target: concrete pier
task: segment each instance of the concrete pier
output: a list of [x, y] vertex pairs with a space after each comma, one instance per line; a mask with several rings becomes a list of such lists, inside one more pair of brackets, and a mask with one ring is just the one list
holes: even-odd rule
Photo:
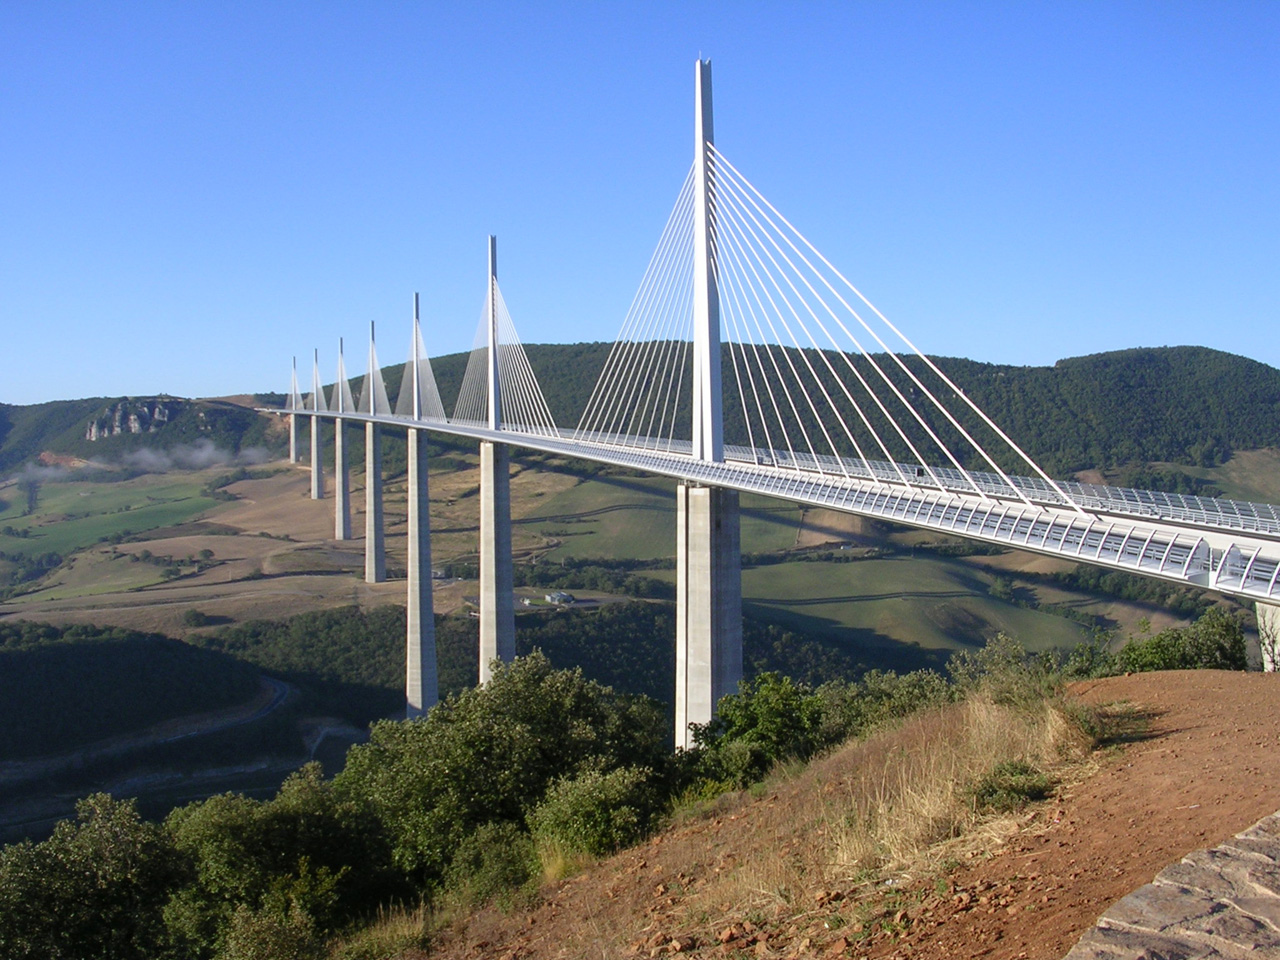
[[369, 421], [366, 425], [366, 487], [365, 578], [367, 583], [380, 583], [386, 580], [381, 453], [381, 435], [377, 425]]
[[335, 540], [351, 540], [352, 533], [350, 504], [350, 474], [348, 458], [345, 445], [345, 420], [336, 418], [334, 424], [335, 482]]
[[432, 592], [427, 439], [420, 430], [409, 429], [408, 435], [408, 527], [406, 677], [406, 720], [422, 715], [438, 701], [438, 681]]
[[739, 504], [737, 492], [682, 483], [677, 485], [677, 604], [675, 738], [678, 749], [694, 746], [688, 726], [710, 722], [719, 698], [737, 691], [743, 672]]
[[509, 447], [484, 440], [480, 446], [481, 475], [480, 492], [480, 663], [479, 678], [482, 685], [492, 677], [490, 662], [495, 659], [508, 662], [515, 658], [515, 638], [510, 506]]
[[311, 475], [310, 497], [314, 500], [322, 499], [324, 492], [323, 474], [321, 458], [320, 427], [319, 416], [312, 416], [310, 427], [310, 453]]
[[1262, 659], [1262, 669], [1267, 672], [1274, 672], [1280, 669], [1280, 605], [1262, 602], [1256, 602], [1256, 615]]
[[299, 429], [298, 418], [296, 414], [288, 414], [288, 421], [289, 447], [289, 462], [295, 464], [299, 462]]

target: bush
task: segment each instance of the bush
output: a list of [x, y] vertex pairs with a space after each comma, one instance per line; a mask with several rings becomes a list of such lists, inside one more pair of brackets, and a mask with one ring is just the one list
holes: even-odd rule
[[822, 703], [809, 688], [777, 673], [767, 672], [740, 684], [739, 692], [722, 698], [717, 707], [717, 715], [707, 724], [694, 727], [694, 741], [704, 749], [707, 776], [738, 786], [744, 786], [761, 777], [776, 763], [784, 759], [810, 757], [820, 745], [818, 737], [822, 718]]
[[166, 896], [185, 870], [185, 863], [159, 828], [140, 819], [133, 801], [116, 801], [106, 794], [96, 794], [77, 803], [77, 819], [58, 822], [51, 839], [39, 844], [24, 842], [0, 849], [0, 956], [8, 960], [46, 960], [50, 958], [92, 957], [104, 960], [146, 960], [159, 954], [165, 935], [161, 912]]
[[608, 772], [589, 770], [576, 777], [563, 779], [553, 785], [542, 802], [529, 814], [528, 823], [533, 836], [540, 846], [551, 848], [562, 857], [584, 854], [594, 857], [604, 856], [640, 840], [648, 826], [654, 805], [648, 791], [649, 770], [635, 767], [624, 767]]
[[224, 946], [217, 956], [217, 960], [320, 960], [325, 954], [323, 939], [318, 935], [309, 916], [294, 904], [282, 913], [279, 909], [264, 908], [255, 912], [242, 903], [233, 914]]
[[580, 671], [555, 670], [543, 655], [538, 652], [498, 666], [488, 684], [442, 701], [423, 719], [408, 723], [382, 722], [373, 727], [369, 743], [353, 747], [335, 785], [340, 794], [369, 805], [392, 836], [396, 865], [429, 887], [440, 881], [464, 838], [486, 823], [523, 821], [555, 781], [588, 770], [608, 771], [628, 765], [660, 770], [670, 754], [665, 721], [651, 701], [627, 697], [585, 679]]
[[211, 624], [213, 620], [209, 615], [197, 609], [193, 608], [184, 612], [182, 619], [183, 625], [188, 627], [197, 628], [207, 626]]
[[509, 906], [512, 895], [536, 876], [537, 857], [532, 840], [517, 824], [509, 822], [483, 824], [460, 844], [446, 875], [445, 887], [464, 910], [472, 910], [495, 901], [504, 908]]
[[1029, 802], [1044, 799], [1052, 791], [1052, 781], [1033, 765], [1021, 760], [1013, 760], [999, 763], [973, 787], [974, 806], [980, 811], [1008, 812], [1019, 809]]
[[1194, 669], [1247, 670], [1247, 657], [1244, 636], [1240, 624], [1218, 607], [1209, 609], [1188, 628], [1169, 628], [1147, 638], [1131, 640], [1117, 655], [1117, 664], [1120, 671], [1143, 672], [1159, 670]]
[[835, 745], [855, 736], [862, 736], [877, 726], [902, 719], [920, 710], [939, 707], [956, 699], [955, 689], [939, 674], [931, 670], [922, 670], [901, 674], [873, 670], [864, 675], [859, 682], [852, 684], [841, 681], [833, 681], [822, 685], [816, 692], [821, 704], [821, 725], [818, 738], [823, 745]]
[[1036, 703], [1054, 691], [1058, 684], [1058, 664], [1050, 657], [1029, 655], [1019, 641], [999, 632], [979, 650], [965, 650], [953, 655], [948, 662], [948, 671], [960, 694], [983, 693], [997, 703], [1009, 705], [1023, 705]]

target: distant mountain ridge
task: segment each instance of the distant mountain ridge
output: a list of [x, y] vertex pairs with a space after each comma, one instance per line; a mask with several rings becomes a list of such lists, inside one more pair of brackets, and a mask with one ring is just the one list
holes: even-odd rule
[[[1065, 359], [1050, 367], [998, 365], [960, 358], [934, 358], [939, 367], [1051, 474], [1064, 475], [1080, 470], [1158, 461], [1210, 466], [1224, 462], [1234, 451], [1280, 445], [1280, 370], [1251, 359], [1203, 347], [1182, 346], [1132, 349]], [[183, 401], [177, 398], [97, 398], [22, 406], [0, 405], [0, 472], [7, 472], [44, 451], [106, 460], [142, 446], [167, 447], [205, 437], [231, 451], [258, 445], [281, 450], [282, 432], [246, 408], [221, 401]], [[554, 418], [563, 426], [575, 426], [612, 345], [607, 343], [531, 344], [525, 347]], [[468, 354], [451, 354], [431, 361], [448, 409], [459, 392]], [[402, 365], [383, 369], [392, 399], [399, 390]], [[725, 400], [727, 436], [741, 429], [733, 404]], [[359, 393], [361, 378], [356, 377], [352, 389]]]

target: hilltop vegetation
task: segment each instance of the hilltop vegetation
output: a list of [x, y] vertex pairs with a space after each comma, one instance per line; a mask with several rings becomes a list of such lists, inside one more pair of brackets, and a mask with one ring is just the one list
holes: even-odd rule
[[19, 622], [0, 624], [0, 761], [18, 760], [58, 753], [124, 733], [134, 732], [164, 720], [246, 702], [258, 692], [257, 672], [239, 660], [204, 651], [165, 636], [113, 628], [67, 627]]
[[[314, 764], [297, 773], [267, 802], [227, 794], [176, 809], [160, 824], [143, 823], [132, 803], [97, 794], [81, 803], [77, 822], [64, 821], [44, 844], [20, 843], [0, 850], [0, 952], [15, 959], [81, 955], [126, 958], [372, 957], [400, 956], [445, 931], [452, 916], [490, 902], [534, 899], [544, 877], [553, 879], [646, 836], [674, 808], [690, 809], [726, 791], [755, 783], [780, 761], [809, 759], [834, 746], [917, 715], [912, 740], [881, 751], [882, 779], [870, 768], [872, 790], [840, 800], [823, 815], [836, 832], [823, 840], [843, 875], [871, 876], [934, 842], [967, 831], [990, 813], [1015, 809], [1051, 793], [1060, 765], [1102, 730], [1100, 716], [1061, 699], [1062, 677], [1113, 671], [1086, 653], [1067, 662], [1028, 655], [1004, 637], [952, 662], [952, 682], [933, 672], [869, 675], [857, 683], [833, 680], [816, 689], [764, 672], [721, 703], [719, 718], [696, 732], [697, 749], [672, 755], [662, 709], [650, 699], [616, 692], [584, 677], [581, 670], [557, 670], [539, 652], [497, 667], [490, 683], [451, 696], [419, 721], [377, 723], [369, 743], [352, 748], [343, 773], [327, 783]], [[1188, 654], [1181, 666], [1221, 665], [1243, 648], [1238, 627], [1216, 615], [1162, 645]], [[422, 898], [430, 909], [396, 929], [366, 928], [375, 911]], [[1159, 665], [1150, 658], [1124, 666], [1145, 670]]]
[[[1234, 451], [1275, 445], [1280, 437], [1280, 371], [1247, 358], [1201, 347], [1166, 347], [1133, 349], [1061, 360], [1052, 367], [1022, 367], [990, 364], [959, 358], [935, 358], [940, 368], [1051, 474], [1156, 462], [1209, 466], [1224, 463]], [[126, 434], [93, 444], [83, 439], [86, 426], [120, 401], [95, 399], [21, 407], [0, 405], [0, 472], [45, 450], [81, 456], [119, 454], [144, 444], [166, 447], [206, 436], [231, 451], [260, 444], [279, 448], [283, 438], [247, 408], [212, 402], [177, 401], [178, 414], [154, 433]], [[575, 427], [612, 345], [604, 343], [527, 345], [527, 351], [554, 418], [563, 426]], [[745, 444], [747, 437], [727, 351], [724, 359], [725, 441]], [[465, 373], [467, 354], [453, 354], [431, 361], [449, 411]], [[1128, 477], [1132, 482], [1199, 492], [1195, 479], [1178, 471], [1141, 472], [1139, 467]], [[404, 369], [398, 364], [383, 369], [390, 396], [396, 397]], [[404, 467], [402, 445], [388, 444], [391, 474]], [[975, 418], [961, 416], [963, 424], [981, 438], [989, 436]], [[353, 430], [352, 455], [357, 463], [364, 438]], [[949, 423], [933, 424], [945, 440], [956, 437]], [[909, 360], [913, 370], [930, 383], [919, 361]], [[358, 396], [364, 378], [355, 377], [351, 387]], [[283, 400], [279, 394], [261, 398]]]

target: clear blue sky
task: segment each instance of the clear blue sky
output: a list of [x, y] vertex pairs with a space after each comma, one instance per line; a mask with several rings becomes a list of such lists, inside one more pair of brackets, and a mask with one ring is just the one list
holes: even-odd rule
[[0, 402], [21, 403], [95, 395], [167, 393], [204, 396], [287, 388], [289, 358], [320, 347], [323, 372], [332, 377], [338, 336], [347, 337], [349, 365], [360, 369], [369, 320], [377, 321], [382, 362], [405, 358], [412, 291], [422, 291], [428, 348], [437, 355], [469, 348], [482, 303], [487, 234], [498, 234], [502, 290], [525, 342], [613, 340], [692, 157], [693, 65], [700, 54], [713, 60], [717, 146], [874, 302], [926, 351], [1022, 365], [1138, 345], [1202, 344], [1280, 364], [1280, 2], [598, 2], [584, 3], [6, 2], [0, 7]]

